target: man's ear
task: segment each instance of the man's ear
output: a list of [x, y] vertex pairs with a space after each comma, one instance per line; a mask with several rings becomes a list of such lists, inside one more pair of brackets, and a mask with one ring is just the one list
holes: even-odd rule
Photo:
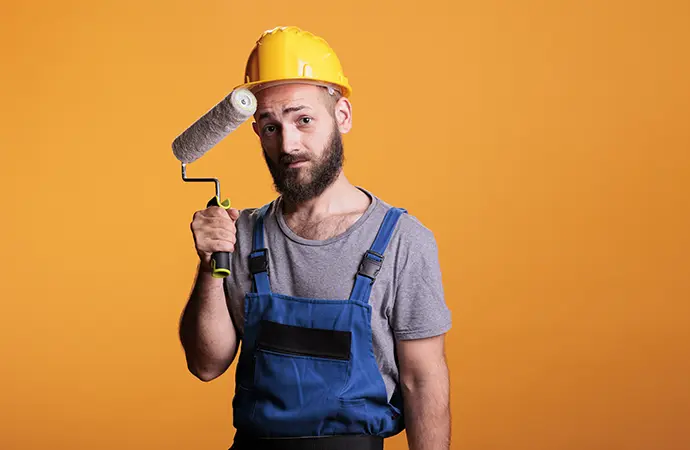
[[252, 122], [252, 127], [254, 131], [257, 136], [260, 136], [257, 122]]
[[343, 134], [349, 132], [352, 127], [352, 105], [346, 97], [341, 97], [336, 103], [334, 109], [334, 114], [335, 118], [339, 131]]

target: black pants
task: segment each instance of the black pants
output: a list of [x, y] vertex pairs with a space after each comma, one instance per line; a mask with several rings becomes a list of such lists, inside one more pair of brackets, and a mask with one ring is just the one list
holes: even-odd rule
[[235, 438], [234, 444], [229, 450], [383, 450], [383, 438], [374, 436], [362, 435], [313, 437], [297, 438], [255, 438], [244, 436], [238, 433]]

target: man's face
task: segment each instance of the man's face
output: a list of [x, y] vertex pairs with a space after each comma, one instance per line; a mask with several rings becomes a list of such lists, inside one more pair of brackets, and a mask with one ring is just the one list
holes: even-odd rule
[[304, 84], [284, 84], [259, 91], [256, 95], [259, 105], [255, 115], [256, 121], [254, 129], [261, 141], [264, 157], [273, 178], [276, 189], [288, 200], [294, 202], [301, 202], [309, 200], [319, 195], [338, 178], [342, 170], [343, 158], [343, 149], [340, 124], [336, 118], [343, 115], [335, 113], [338, 103], [323, 87]]

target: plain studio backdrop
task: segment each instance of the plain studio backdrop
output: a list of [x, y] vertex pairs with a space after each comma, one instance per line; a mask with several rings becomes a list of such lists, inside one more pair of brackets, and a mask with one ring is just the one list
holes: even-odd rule
[[[193, 214], [213, 195], [213, 185], [184, 183], [170, 146], [174, 138], [242, 81], [246, 57], [262, 31], [281, 25], [297, 25], [326, 38], [336, 51], [353, 86], [354, 129], [345, 137], [346, 170], [352, 182], [409, 211], [435, 232], [453, 324], [446, 342], [452, 381], [453, 450], [678, 450], [690, 448], [690, 6], [687, 1], [551, 1], [289, 2], [111, 0], [3, 1], [0, 7], [1, 296], [0, 333], [0, 446], [3, 450], [64, 449], [227, 449], [232, 441], [231, 402], [235, 364], [222, 378], [204, 384], [188, 373], [177, 335], [177, 323], [193, 282], [197, 259], [189, 226]], [[223, 194], [238, 208], [261, 206], [276, 195], [257, 140], [248, 122], [189, 168], [189, 176], [219, 176]], [[388, 441], [387, 449], [405, 449], [405, 434]]]

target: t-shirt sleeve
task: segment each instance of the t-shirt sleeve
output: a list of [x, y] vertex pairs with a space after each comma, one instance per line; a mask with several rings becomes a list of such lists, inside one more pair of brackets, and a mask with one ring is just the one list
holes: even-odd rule
[[394, 301], [390, 315], [391, 326], [397, 339], [401, 340], [418, 339], [436, 336], [446, 333], [451, 327], [451, 313], [446, 304], [436, 240], [432, 232], [414, 219], [408, 218], [403, 229], [397, 264], [396, 284]]

